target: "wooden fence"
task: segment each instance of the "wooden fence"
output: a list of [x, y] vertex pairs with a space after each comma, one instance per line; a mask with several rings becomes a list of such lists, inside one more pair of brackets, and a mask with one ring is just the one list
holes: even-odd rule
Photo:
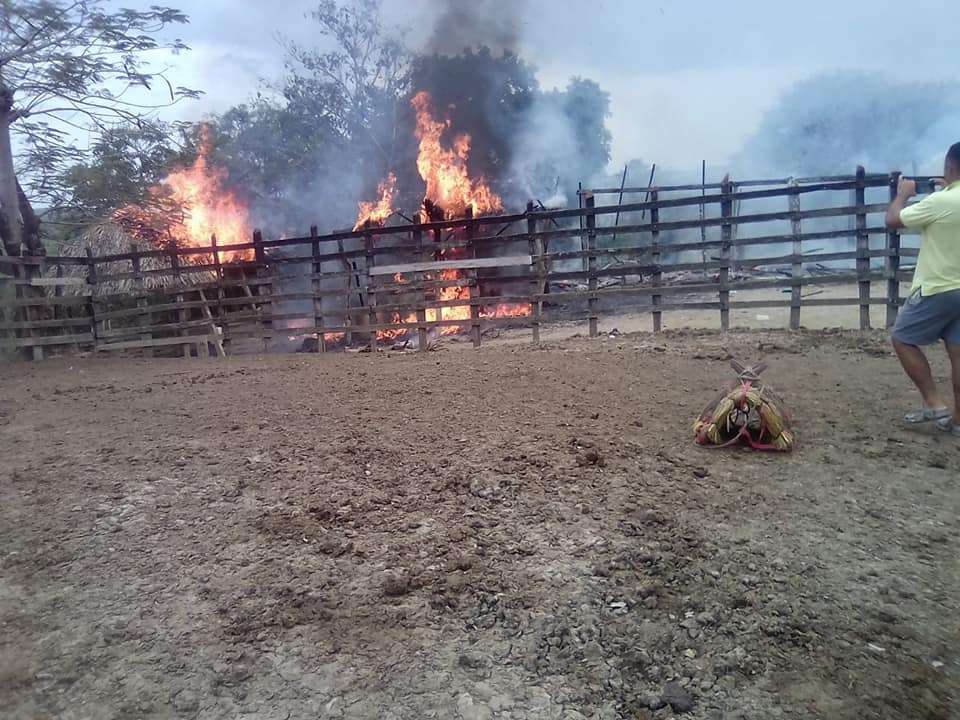
[[[432, 334], [459, 328], [479, 347], [486, 328], [504, 325], [529, 327], [537, 343], [543, 321], [583, 317], [596, 337], [600, 315], [630, 299], [633, 312], [650, 312], [653, 331], [661, 331], [664, 313], [689, 309], [716, 311], [721, 330], [730, 328], [730, 311], [740, 308], [789, 308], [789, 327], [799, 329], [805, 307], [856, 305], [861, 328], [870, 328], [870, 306], [886, 305], [886, 325], [892, 324], [901, 303], [901, 287], [918, 252], [884, 227], [882, 214], [897, 183], [897, 174], [868, 174], [860, 167], [854, 175], [641, 188], [599, 188], [581, 192], [581, 208], [547, 210], [528, 205], [525, 213], [386, 227], [319, 235], [315, 226], [306, 237], [264, 239], [258, 231], [246, 244], [182, 248], [165, 250], [131, 247], [129, 252], [99, 256], [0, 257], [3, 280], [14, 288], [0, 330], [16, 348], [31, 348], [38, 359], [49, 349], [98, 351], [174, 349], [186, 356], [239, 351], [243, 341], [254, 341], [259, 349], [291, 336], [316, 335], [320, 351], [341, 343], [393, 343], [400, 334], [426, 350]], [[829, 285], [857, 287], [849, 297], [812, 297], [804, 288]], [[736, 294], [772, 289], [790, 295], [739, 300]], [[620, 196], [616, 205], [597, 201], [613, 192]]]

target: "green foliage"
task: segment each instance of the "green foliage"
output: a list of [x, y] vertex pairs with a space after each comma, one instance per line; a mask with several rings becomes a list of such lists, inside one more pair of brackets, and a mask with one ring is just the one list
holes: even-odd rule
[[[8, 156], [0, 161], [0, 194], [11, 207], [4, 211], [16, 218], [13, 206], [18, 181], [26, 193], [19, 203], [24, 222], [7, 223], [3, 240], [8, 252], [18, 252], [20, 241], [36, 242], [36, 226], [27, 227], [27, 216], [33, 216], [31, 201], [57, 207], [67, 200], [78, 201], [85, 207], [109, 204], [109, 199], [95, 196], [117, 182], [121, 185], [110, 193], [124, 195], [135, 190], [129, 184], [137, 173], [122, 167], [130, 158], [110, 156], [103, 138], [119, 139], [125, 147], [129, 140], [117, 134], [124, 128], [133, 128], [137, 143], [158, 144], [157, 138], [167, 127], [155, 121], [154, 111], [199, 94], [187, 88], [172, 86], [162, 70], [149, 65], [148, 56], [161, 47], [176, 53], [187, 48], [179, 39], [163, 44], [157, 35], [168, 26], [185, 23], [188, 18], [177, 9], [155, 6], [143, 10], [115, 9], [106, 0], [0, 0], [0, 121], [0, 132], [10, 132], [16, 157], [12, 164]], [[92, 155], [74, 140], [78, 132], [100, 139], [94, 143], [101, 156]], [[76, 166], [86, 164], [99, 170], [85, 174]], [[143, 159], [144, 166], [157, 160], [148, 156]], [[122, 147], [119, 155], [130, 154], [129, 148]]]
[[118, 207], [128, 204], [141, 204], [149, 200], [149, 190], [163, 178], [178, 155], [178, 148], [174, 145], [172, 132], [168, 126], [152, 124], [139, 127], [116, 127], [105, 130], [97, 139], [90, 150], [88, 162], [75, 165], [65, 171], [61, 179], [65, 190], [64, 204], [80, 217], [97, 218], [105, 216]]

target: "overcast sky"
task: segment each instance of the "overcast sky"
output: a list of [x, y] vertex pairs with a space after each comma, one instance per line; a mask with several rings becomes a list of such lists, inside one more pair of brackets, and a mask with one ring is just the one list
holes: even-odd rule
[[[776, 0], [677, 0], [673, 2], [638, 0], [526, 0], [486, 0], [518, 23], [522, 55], [536, 66], [542, 87], [563, 86], [573, 74], [591, 78], [611, 93], [614, 164], [636, 157], [674, 167], [696, 167], [703, 158], [714, 167], [724, 164], [740, 147], [781, 92], [800, 79], [829, 70], [874, 70], [902, 80], [956, 79], [960, 66], [960, 3], [956, 0], [870, 0], [809, 0], [786, 3]], [[178, 107], [177, 116], [194, 119], [205, 112], [219, 112], [255, 93], [263, 80], [277, 79], [282, 74], [282, 53], [274, 37], [279, 32], [307, 45], [317, 43], [316, 25], [303, 17], [315, 4], [307, 0], [165, 0], [191, 15], [191, 25], [176, 31], [193, 49], [173, 59], [175, 82], [206, 91], [205, 99]], [[387, 23], [409, 27], [408, 44], [414, 48], [423, 43], [443, 0], [383, 0]], [[128, 0], [117, 5], [149, 5], [158, 0]]]

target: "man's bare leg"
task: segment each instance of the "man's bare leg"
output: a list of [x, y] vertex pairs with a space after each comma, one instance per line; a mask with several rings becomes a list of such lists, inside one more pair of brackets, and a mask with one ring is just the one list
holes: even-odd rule
[[[934, 381], [929, 363], [924, 353], [919, 347], [894, 340], [893, 345], [902, 366], [908, 376], [913, 382], [921, 394], [925, 408], [936, 409], [945, 407]], [[954, 381], [957, 376], [955, 363], [954, 368]], [[960, 348], [957, 348], [957, 354], [960, 355]]]
[[954, 425], [960, 425], [960, 345], [945, 344], [951, 362], [952, 370], [952, 379], [954, 399], [954, 403], [953, 421]]

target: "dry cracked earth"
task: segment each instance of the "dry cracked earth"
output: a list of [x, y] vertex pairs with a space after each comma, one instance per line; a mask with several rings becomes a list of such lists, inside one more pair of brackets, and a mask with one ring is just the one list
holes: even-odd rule
[[[835, 332], [713, 334], [704, 332], [570, 340], [537, 348], [508, 344], [416, 354], [255, 356], [216, 360], [63, 359], [5, 365], [0, 406], [0, 707], [4, 718], [320, 718], [445, 719], [792, 718], [945, 720], [958, 716], [960, 443], [928, 428], [907, 431], [896, 420], [914, 399], [881, 335]], [[701, 449], [691, 445], [691, 421], [730, 374], [728, 357], [771, 361], [767, 377], [793, 410], [800, 445], [790, 456]]]

